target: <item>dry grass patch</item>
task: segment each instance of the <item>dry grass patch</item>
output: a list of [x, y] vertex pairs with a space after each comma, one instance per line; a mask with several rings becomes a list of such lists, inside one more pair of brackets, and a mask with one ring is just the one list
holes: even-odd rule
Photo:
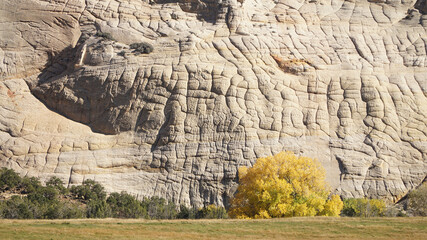
[[113, 239], [246, 239], [357, 239], [427, 239], [427, 218], [340, 218], [318, 217], [308, 217], [306, 218], [294, 218], [259, 220], [141, 220], [133, 219], [129, 220], [113, 219], [56, 220], [0, 220], [0, 239]]

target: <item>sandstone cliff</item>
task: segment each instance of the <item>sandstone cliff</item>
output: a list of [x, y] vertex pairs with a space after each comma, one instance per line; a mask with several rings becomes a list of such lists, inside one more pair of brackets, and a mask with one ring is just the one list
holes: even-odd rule
[[[344, 197], [381, 197], [396, 200], [421, 183], [427, 174], [427, 2], [422, 0], [128, 0], [16, 0], [0, 2], [0, 165], [12, 168], [24, 175], [36, 176], [46, 179], [55, 174], [70, 185], [90, 178], [100, 182], [110, 191], [126, 191], [139, 196], [161, 196], [183, 204], [200, 206], [209, 203], [226, 204], [236, 189], [238, 166], [253, 164], [256, 158], [287, 150], [319, 159], [327, 171], [327, 178], [332, 188]], [[141, 54], [130, 47], [132, 43], [150, 43], [155, 50], [148, 54]]]

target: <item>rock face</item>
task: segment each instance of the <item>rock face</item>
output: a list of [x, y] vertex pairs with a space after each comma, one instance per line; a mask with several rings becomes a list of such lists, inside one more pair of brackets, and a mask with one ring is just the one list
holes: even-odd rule
[[[16, 0], [0, 2], [0, 165], [12, 168], [21, 173], [46, 179], [56, 175], [70, 185], [79, 183], [88, 178], [97, 180], [110, 191], [127, 191], [140, 197], [157, 195], [181, 204], [200, 206], [208, 203], [227, 204], [236, 189], [238, 167], [253, 164], [257, 158], [288, 150], [319, 159], [327, 171], [327, 179], [333, 189], [344, 197], [380, 197], [396, 200], [421, 183], [427, 177], [427, 53], [427, 2], [410, 0], [240, 0]], [[132, 43], [150, 43], [155, 50], [148, 54], [141, 54], [130, 47]]]

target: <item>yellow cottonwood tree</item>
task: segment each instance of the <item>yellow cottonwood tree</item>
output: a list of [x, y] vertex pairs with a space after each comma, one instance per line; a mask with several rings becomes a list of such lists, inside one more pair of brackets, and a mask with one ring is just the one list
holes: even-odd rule
[[257, 159], [256, 163], [250, 168], [243, 167], [239, 168], [239, 184], [237, 192], [232, 200], [229, 215], [235, 218], [266, 218], [281, 217], [304, 216], [338, 216], [344, 206], [339, 196], [335, 195], [328, 200], [329, 193], [331, 192], [327, 190], [325, 182], [325, 171], [318, 162], [314, 159], [302, 156], [298, 157], [294, 153], [287, 151], [276, 155]]

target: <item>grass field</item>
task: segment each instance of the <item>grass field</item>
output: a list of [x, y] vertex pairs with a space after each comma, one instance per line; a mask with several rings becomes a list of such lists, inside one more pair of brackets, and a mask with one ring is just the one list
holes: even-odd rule
[[102, 219], [67, 220], [0, 220], [0, 239], [4, 240], [9, 239], [119, 239], [213, 239], [219, 240], [238, 239], [400, 239], [427, 239], [427, 218], [332, 218], [322, 217], [306, 218], [293, 218], [266, 220], [142, 220]]

